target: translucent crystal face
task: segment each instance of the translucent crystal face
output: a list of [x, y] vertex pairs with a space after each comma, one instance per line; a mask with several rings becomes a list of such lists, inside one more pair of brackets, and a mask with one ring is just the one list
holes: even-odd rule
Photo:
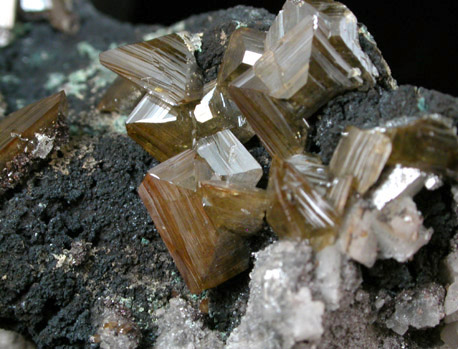
[[104, 52], [100, 55], [100, 60], [103, 65], [148, 91], [148, 93], [174, 106], [182, 103], [201, 99], [203, 91], [201, 75], [194, 56], [195, 45], [192, 36], [186, 32], [176, 34], [172, 34], [148, 41], [125, 46]]

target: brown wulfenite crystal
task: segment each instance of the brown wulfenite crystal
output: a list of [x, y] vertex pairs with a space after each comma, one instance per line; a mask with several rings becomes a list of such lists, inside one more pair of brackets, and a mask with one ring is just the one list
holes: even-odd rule
[[307, 238], [315, 248], [320, 249], [333, 242], [336, 236], [340, 223], [340, 219], [334, 208], [321, 196], [302, 173], [290, 162], [277, 159], [274, 159], [271, 169], [268, 189], [271, 196], [272, 204], [267, 213], [267, 221], [280, 238]]
[[104, 52], [100, 54], [100, 62], [109, 69], [129, 80], [147, 91], [153, 96], [171, 105], [175, 106], [187, 102], [198, 100], [202, 97], [203, 89], [201, 75], [194, 56], [194, 52], [196, 48], [196, 37], [186, 32], [182, 32], [164, 36], [151, 40], [121, 47]]
[[260, 229], [267, 204], [266, 194], [263, 190], [254, 188], [262, 173], [261, 168], [230, 131], [227, 130], [207, 139], [203, 139], [197, 150], [187, 150], [151, 169], [140, 186], [139, 193], [153, 220], [191, 292], [196, 293], [215, 286], [234, 276], [247, 268], [250, 254], [245, 237]]
[[233, 82], [230, 88], [230, 92], [236, 103], [271, 154], [285, 159], [303, 151], [306, 136], [307, 124], [306, 119], [332, 98], [346, 90], [373, 84], [378, 74], [377, 70], [359, 46], [356, 17], [342, 4], [334, 1], [294, 1], [288, 0], [267, 34], [264, 54], [254, 65], [252, 71], [248, 71]]
[[12, 187], [16, 183], [24, 176], [33, 161], [41, 159], [45, 159], [66, 136], [63, 120], [66, 115], [67, 109], [67, 103], [64, 91], [58, 93], [34, 103], [9, 115], [0, 121], [0, 190]]

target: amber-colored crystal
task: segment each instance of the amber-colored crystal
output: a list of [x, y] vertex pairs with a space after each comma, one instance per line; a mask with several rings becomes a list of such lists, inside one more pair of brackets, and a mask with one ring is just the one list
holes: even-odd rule
[[254, 65], [264, 52], [264, 42], [266, 37], [266, 33], [259, 31], [255, 29], [242, 27], [234, 31], [231, 36], [218, 74], [218, 84], [227, 84], [243, 73]]
[[254, 136], [254, 132], [238, 108], [228, 95], [227, 88], [213, 81], [207, 84], [204, 89], [208, 90], [200, 102], [194, 109], [194, 113], [196, 129], [196, 134], [198, 138], [209, 136], [214, 134], [219, 131], [226, 129], [231, 130], [238, 139], [244, 144]]
[[220, 181], [205, 181], [200, 183], [198, 193], [202, 198], [205, 211], [212, 221], [216, 229], [221, 230], [226, 230], [241, 236], [249, 236], [260, 230], [263, 224], [263, 219], [269, 203], [269, 201], [265, 190], [257, 188], [244, 186]]
[[352, 193], [355, 189], [355, 178], [351, 175], [346, 175], [346, 176], [335, 178], [332, 182], [326, 194], [327, 199], [333, 206], [339, 214], [343, 214], [348, 201]]
[[287, 101], [273, 98], [268, 95], [268, 90], [263, 84], [254, 74], [253, 70], [249, 70], [234, 81], [229, 87], [229, 91], [232, 98], [260, 139], [267, 150], [272, 156], [276, 156], [283, 159], [287, 159], [293, 155], [303, 153], [307, 136], [308, 125], [304, 118], [300, 117], [301, 111], [292, 107]]
[[317, 156], [310, 154], [299, 154], [295, 155], [288, 159], [288, 162], [294, 166], [298, 172], [304, 175], [304, 177], [320, 195], [324, 195], [330, 186], [331, 185], [330, 180], [331, 178], [328, 172], [328, 167], [322, 164], [321, 159]]
[[393, 150], [388, 162], [390, 164], [401, 164], [405, 166], [414, 167], [427, 171], [431, 171], [446, 174], [453, 178], [458, 179], [458, 139], [456, 131], [450, 120], [439, 115], [434, 114], [413, 120], [406, 118], [398, 120], [396, 123], [388, 126], [393, 126], [386, 129], [386, 134], [391, 138], [393, 145]]
[[391, 153], [392, 147], [390, 139], [381, 133], [376, 131], [368, 131], [360, 130], [354, 127], [350, 127], [342, 137], [334, 153], [330, 163], [330, 169], [333, 175], [337, 177], [341, 177], [347, 175], [353, 175], [357, 181], [356, 186], [357, 191], [362, 194], [366, 192], [378, 179]]
[[305, 177], [290, 162], [275, 159], [272, 165], [269, 181], [269, 185], [268, 189], [271, 196], [272, 204], [267, 213], [267, 221], [278, 235], [281, 238], [305, 238], [310, 239], [311, 243], [315, 248], [320, 249], [333, 242], [335, 238], [340, 223], [340, 219], [332, 206], [316, 191]]
[[117, 77], [113, 83], [104, 94], [97, 107], [98, 110], [105, 112], [117, 112], [123, 114], [130, 114], [135, 107], [144, 95], [144, 91], [139, 88], [128, 80], [120, 77]]
[[[203, 182], [217, 177], [206, 161], [198, 156], [194, 150], [187, 150], [150, 170], [139, 188], [139, 193], [179, 270], [191, 292], [198, 293], [205, 289], [213, 287], [236, 275], [247, 268], [250, 254], [246, 241], [239, 229], [244, 228], [257, 229], [259, 217], [263, 206], [256, 203], [258, 208], [255, 212], [259, 216], [250, 221], [250, 226], [243, 226], [239, 225], [243, 211], [237, 213], [236, 208], [244, 208], [242, 203], [237, 196], [237, 192], [247, 198], [248, 192], [232, 185], [227, 186]], [[199, 181], [204, 183], [196, 193], [195, 189]], [[209, 218], [212, 213], [221, 214], [221, 217]], [[216, 212], [208, 209], [208, 203], [214, 204], [213, 208]], [[262, 195], [253, 189], [254, 196]], [[204, 203], [201, 193], [209, 201]], [[234, 211], [231, 219], [231, 206]], [[247, 205], [253, 201], [246, 201]], [[226, 202], [221, 202], [226, 198]]]
[[61, 137], [62, 120], [66, 114], [67, 108], [67, 103], [64, 91], [58, 93], [27, 106], [9, 115], [0, 121], [0, 183], [2, 187], [7, 187], [9, 183], [17, 181], [22, 174], [22, 170], [28, 163], [34, 159], [45, 159], [54, 148], [54, 143], [57, 137]]
[[160, 100], [148, 94], [146, 94], [137, 106], [132, 112], [126, 123], [126, 128], [129, 136], [137, 142], [155, 158], [160, 161], [164, 161], [171, 157], [176, 155], [187, 149], [191, 148], [195, 140], [195, 125], [192, 110], [185, 105], [175, 107]]
[[186, 32], [182, 32], [164, 36], [148, 41], [125, 46], [110, 50], [100, 54], [100, 62], [105, 66], [144, 89], [153, 96], [173, 106], [192, 101], [198, 100], [202, 97], [203, 89], [201, 75], [194, 55], [195, 47], [195, 37]]

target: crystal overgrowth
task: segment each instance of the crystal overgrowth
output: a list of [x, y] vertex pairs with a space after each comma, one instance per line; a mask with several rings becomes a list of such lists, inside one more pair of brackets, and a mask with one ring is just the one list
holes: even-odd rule
[[196, 36], [193, 36], [187, 32], [167, 35], [148, 41], [116, 48], [100, 54], [100, 62], [109, 69], [129, 80], [145, 90], [153, 96], [173, 106], [200, 99], [203, 92], [201, 75], [194, 56], [194, 52], [199, 44], [196, 40]]
[[[203, 139], [197, 151], [187, 150], [151, 169], [139, 187], [139, 193], [179, 270], [191, 292], [198, 293], [205, 289], [216, 286], [247, 268], [250, 254], [246, 237], [260, 229], [267, 204], [266, 196], [263, 190], [254, 188], [262, 173], [261, 168], [241, 144], [227, 129], [208, 139]], [[250, 217], [250, 221], [245, 223], [246, 216]]]
[[[230, 88], [232, 97], [270, 153], [285, 159], [292, 155], [302, 152], [305, 143], [307, 124], [305, 119], [332, 98], [345, 90], [374, 85], [378, 72], [364, 52], [359, 47], [356, 18], [343, 4], [333, 1], [292, 1], [288, 0], [267, 33], [265, 51], [261, 58], [254, 65], [252, 71], [248, 71], [233, 82]], [[275, 136], [270, 136], [275, 128]]]
[[67, 102], [65, 93], [63, 91], [58, 93], [27, 106], [9, 115], [0, 121], [0, 188], [6, 188], [10, 187], [21, 178], [30, 162], [36, 159], [45, 159], [54, 148], [59, 139], [63, 138], [65, 133], [63, 129], [63, 120], [67, 112]]

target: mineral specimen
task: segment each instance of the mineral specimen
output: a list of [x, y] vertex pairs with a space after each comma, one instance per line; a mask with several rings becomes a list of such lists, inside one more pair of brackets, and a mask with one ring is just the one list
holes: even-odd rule
[[144, 94], [143, 90], [139, 89], [136, 85], [125, 79], [120, 77], [118, 77], [108, 89], [98, 104], [97, 109], [104, 112], [117, 112], [123, 114], [130, 114], [135, 107], [140, 101]]
[[166, 103], [175, 106], [183, 103], [197, 100], [202, 97], [203, 89], [201, 75], [194, 56], [194, 52], [199, 44], [194, 36], [186, 32], [164, 36], [148, 41], [125, 46], [113, 49], [100, 54], [100, 62], [105, 66], [144, 89], [151, 95]]
[[392, 147], [389, 137], [375, 131], [363, 131], [351, 126], [341, 139], [337, 148], [334, 153], [330, 163], [330, 171], [334, 176], [339, 177], [346, 175], [353, 175], [356, 180], [356, 188], [359, 193], [363, 194], [377, 181], [391, 153]]
[[355, 88], [364, 84], [372, 85], [379, 73], [359, 46], [358, 39], [356, 18], [344, 5], [333, 1], [292, 1], [288, 0], [267, 34], [265, 52], [251, 69], [234, 81], [230, 88], [230, 92], [236, 103], [271, 154], [283, 158], [302, 152], [306, 136], [307, 124], [305, 119], [333, 97], [347, 89]]
[[67, 103], [64, 91], [58, 93], [27, 106], [9, 115], [0, 121], [0, 190], [11, 187], [24, 176], [27, 168], [34, 160], [45, 159], [56, 146], [57, 143], [65, 137], [63, 121], [67, 111]]
[[[245, 237], [260, 227], [266, 205], [265, 194], [260, 190], [235, 186], [231, 183], [254, 186], [259, 179], [262, 171], [251, 164], [256, 162], [231, 133], [227, 130], [207, 139], [203, 139], [197, 151], [187, 150], [151, 169], [140, 186], [139, 193], [153, 220], [191, 292], [199, 293], [203, 290], [217, 285], [247, 268], [250, 254]], [[252, 220], [246, 224], [241, 220], [249, 214], [253, 214]], [[206, 182], [214, 179], [219, 180], [223, 179], [224, 183]], [[196, 192], [199, 182], [201, 187]]]
[[274, 159], [271, 169], [268, 189], [272, 198], [272, 204], [267, 213], [267, 220], [274, 230], [280, 237], [301, 238], [305, 238], [310, 239], [312, 245], [319, 249], [324, 247], [333, 241], [336, 235], [340, 224], [340, 220], [339, 216], [334, 209], [315, 189], [301, 172], [289, 161]]

